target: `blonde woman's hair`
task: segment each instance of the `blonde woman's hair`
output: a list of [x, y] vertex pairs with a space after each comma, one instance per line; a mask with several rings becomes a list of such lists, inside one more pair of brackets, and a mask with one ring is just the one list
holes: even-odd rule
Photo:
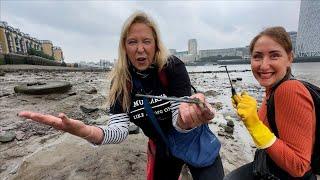
[[109, 94], [109, 98], [108, 101], [110, 106], [116, 103], [117, 99], [121, 103], [122, 109], [126, 112], [128, 112], [130, 107], [131, 101], [130, 93], [131, 91], [130, 87], [132, 87], [132, 81], [131, 76], [129, 70], [129, 60], [126, 53], [125, 46], [126, 39], [129, 32], [131, 26], [135, 23], [142, 23], [146, 25], [152, 29], [154, 39], [155, 39], [156, 48], [154, 60], [153, 64], [154, 64], [158, 67], [159, 71], [163, 68], [167, 61], [169, 54], [163, 43], [160, 38], [160, 34], [157, 26], [155, 22], [145, 13], [141, 11], [137, 11], [130, 16], [125, 22], [122, 28], [119, 44], [118, 53], [118, 59], [111, 73], [111, 86]]

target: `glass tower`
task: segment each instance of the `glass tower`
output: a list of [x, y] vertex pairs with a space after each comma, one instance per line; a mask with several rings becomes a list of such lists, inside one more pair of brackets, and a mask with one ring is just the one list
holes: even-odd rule
[[301, 0], [300, 9], [299, 22], [297, 38], [296, 47], [296, 55], [300, 57], [303, 56], [320, 56], [320, 0]]

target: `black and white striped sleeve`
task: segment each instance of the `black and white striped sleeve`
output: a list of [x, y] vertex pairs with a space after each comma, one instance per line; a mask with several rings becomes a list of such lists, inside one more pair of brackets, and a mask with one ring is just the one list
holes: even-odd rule
[[102, 143], [100, 144], [116, 144], [120, 143], [125, 140], [129, 133], [129, 125], [130, 123], [128, 114], [124, 113], [119, 113], [121, 114], [112, 114], [111, 113], [109, 122], [107, 126], [98, 126], [103, 130], [104, 134], [104, 138]]

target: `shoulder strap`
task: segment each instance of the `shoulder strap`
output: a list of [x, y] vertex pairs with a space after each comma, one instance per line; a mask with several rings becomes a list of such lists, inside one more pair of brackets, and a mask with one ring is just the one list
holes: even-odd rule
[[267, 98], [267, 119], [270, 127], [273, 133], [278, 137], [279, 137], [278, 129], [277, 128], [275, 118], [275, 110], [274, 99], [274, 95], [276, 90], [280, 85], [281, 84], [287, 80], [291, 80], [290, 79], [284, 78], [283, 79], [274, 85], [271, 90], [271, 94], [270, 95], [268, 100]]
[[167, 71], [163, 68], [159, 71], [158, 72], [158, 76], [162, 85], [165, 89], [168, 89], [169, 84], [166, 72], [164, 71]]
[[[165, 143], [167, 147], [169, 147], [169, 143], [168, 140], [164, 134], [155, 116], [154, 111], [153, 111], [151, 106], [147, 98], [145, 97], [143, 97], [143, 102], [145, 110], [150, 120], [152, 125], [153, 125], [155, 129], [162, 139], [164, 143]], [[134, 76], [132, 76], [133, 83], [134, 87], [138, 89], [141, 93], [144, 93], [144, 89], [139, 79], [138, 79]]]
[[[168, 91], [169, 83], [168, 78], [166, 73], [166, 69], [164, 68], [160, 71], [158, 71], [158, 76], [162, 85], [165, 89], [165, 91]], [[191, 87], [195, 94], [196, 92], [197, 94], [197, 91], [195, 87], [191, 84], [190, 85]]]
[[275, 117], [275, 113], [274, 96], [275, 92], [277, 88], [278, 87], [284, 82], [288, 80], [295, 80], [295, 79], [289, 76], [285, 76], [285, 77], [273, 86], [271, 90], [271, 94], [270, 95], [268, 100], [267, 98], [267, 119], [270, 127], [273, 133], [278, 137], [279, 137], [279, 133], [276, 124]]
[[272, 91], [270, 96], [268, 100], [267, 101], [267, 119], [270, 127], [273, 133], [278, 137], [279, 137], [279, 135], [275, 120], [275, 112], [274, 99], [274, 95], [275, 91], [276, 90]]
[[309, 91], [313, 99], [314, 105], [316, 109], [316, 132], [314, 148], [313, 150], [311, 163], [312, 171], [317, 174], [320, 174], [320, 88], [308, 82], [302, 81], [301, 81], [304, 85]]

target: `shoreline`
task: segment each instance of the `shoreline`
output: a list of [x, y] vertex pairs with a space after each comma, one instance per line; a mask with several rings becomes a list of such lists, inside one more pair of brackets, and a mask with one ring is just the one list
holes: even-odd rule
[[49, 66], [33, 65], [29, 65], [22, 64], [18, 65], [0, 65], [0, 71], [7, 72], [5, 73], [20, 72], [18, 71], [27, 72], [43, 72], [41, 71], [50, 72], [106, 72], [110, 71], [109, 69], [95, 68], [94, 67], [90, 68], [86, 67], [87, 68], [66, 67], [58, 66]]

